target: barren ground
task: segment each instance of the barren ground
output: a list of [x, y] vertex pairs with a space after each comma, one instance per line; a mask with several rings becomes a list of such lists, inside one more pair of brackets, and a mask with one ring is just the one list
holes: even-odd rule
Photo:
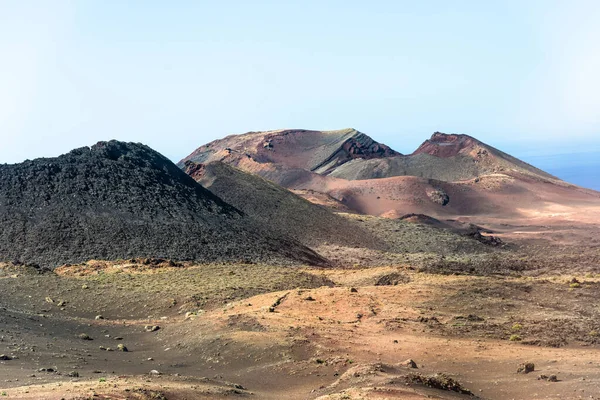
[[[214, 398], [297, 399], [418, 399], [422, 398], [545, 399], [600, 399], [600, 249], [597, 211], [582, 212], [559, 220], [549, 215], [531, 215], [529, 221], [488, 220], [486, 226], [507, 243], [506, 248], [482, 251], [465, 243], [442, 255], [435, 238], [444, 241], [445, 233], [434, 237], [429, 227], [419, 226], [396, 233], [411, 236], [415, 251], [394, 255], [331, 247], [321, 249], [340, 256], [335, 267], [321, 269], [280, 267], [252, 264], [222, 264], [196, 265], [147, 260], [112, 262], [93, 261], [44, 273], [24, 266], [4, 265], [0, 268], [0, 356], [0, 395], [9, 399], [193, 399]], [[365, 218], [366, 227], [378, 227], [392, 242], [394, 227], [382, 220]], [[520, 363], [532, 362], [536, 369], [528, 374], [516, 373]], [[555, 375], [557, 383], [538, 378]], [[407, 359], [413, 359], [418, 368], [405, 365]], [[126, 345], [128, 352], [119, 351], [118, 344]]]

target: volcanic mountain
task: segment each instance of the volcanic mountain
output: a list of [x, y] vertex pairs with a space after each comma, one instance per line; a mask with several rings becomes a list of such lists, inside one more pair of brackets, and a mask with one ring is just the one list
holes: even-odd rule
[[335, 177], [354, 180], [361, 179], [384, 178], [396, 176], [414, 176], [445, 181], [456, 181], [472, 179], [484, 175], [496, 173], [518, 174], [541, 178], [545, 180], [554, 181], [558, 179], [547, 173], [478, 140], [467, 135], [447, 134], [436, 132], [411, 154], [406, 156], [399, 155], [375, 160], [356, 159], [349, 162], [333, 171], [330, 175]]
[[186, 160], [184, 171], [220, 198], [244, 212], [248, 216], [278, 232], [284, 236], [294, 238], [308, 246], [317, 246], [324, 243], [355, 247], [364, 247], [374, 249], [386, 249], [385, 244], [356, 223], [332, 212], [327, 208], [314, 204], [290, 191], [259, 176], [247, 173], [239, 169], [218, 161], [202, 164]]
[[[307, 177], [306, 172], [350, 180], [411, 176], [448, 181], [472, 179], [482, 175], [501, 172], [516, 172], [549, 180], [557, 180], [553, 176], [469, 136], [436, 132], [410, 155], [403, 155], [354, 129], [332, 131], [284, 130], [261, 132], [252, 132], [240, 135], [232, 135], [200, 147], [178, 164], [181, 168], [186, 161], [202, 162], [221, 161], [272, 177], [275, 169], [279, 175], [278, 180], [286, 183], [292, 175]], [[262, 166], [253, 166], [254, 162]]]
[[246, 171], [260, 175], [285, 187], [292, 188], [306, 182], [313, 181], [316, 176], [323, 176], [333, 173], [336, 169], [353, 160], [363, 160], [382, 159], [400, 154], [385, 145], [378, 143], [366, 135], [353, 129], [348, 129], [333, 131], [281, 130], [262, 132], [251, 132], [240, 135], [231, 135], [202, 146], [177, 164], [182, 168], [187, 160], [206, 164], [212, 161], [221, 161]]
[[248, 157], [260, 163], [281, 164], [291, 168], [297, 168], [323, 174], [328, 174], [339, 166], [353, 159], [376, 159], [398, 155], [400, 154], [385, 145], [376, 142], [366, 135], [353, 129], [346, 129], [334, 131], [289, 130], [282, 130], [263, 132], [251, 132], [241, 135], [232, 135], [220, 140], [214, 141], [199, 148], [180, 162], [181, 167], [186, 160], [204, 163], [219, 160], [225, 157]]
[[148, 147], [140, 144], [110, 141], [74, 150], [57, 158], [38, 159], [18, 164], [0, 166], [0, 261], [14, 261], [51, 267], [67, 263], [78, 263], [93, 259], [113, 260], [140, 257], [157, 257], [175, 260], [216, 261], [264, 261], [282, 263], [302, 263], [323, 264], [325, 260], [296, 241], [268, 232], [239, 210], [225, 202], [198, 184], [169, 160]]
[[554, 205], [593, 204], [598, 203], [598, 193], [569, 184], [470, 136], [436, 132], [410, 155], [403, 155], [353, 129], [334, 131], [282, 130], [231, 135], [202, 146], [179, 163], [182, 168], [186, 161], [205, 162], [218, 161], [235, 166], [247, 172], [254, 173], [319, 203], [322, 199], [338, 201], [337, 209], [348, 209], [359, 213], [395, 217], [410, 213], [422, 213], [438, 217], [480, 215], [492, 216], [496, 218], [527, 215], [528, 210], [551, 209]]

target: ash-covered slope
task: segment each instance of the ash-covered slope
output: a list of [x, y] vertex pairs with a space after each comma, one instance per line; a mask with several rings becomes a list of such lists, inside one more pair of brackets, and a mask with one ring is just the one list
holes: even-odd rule
[[200, 147], [178, 164], [181, 168], [186, 161], [202, 162], [221, 161], [249, 172], [257, 174], [286, 187], [295, 189], [305, 187], [307, 182], [327, 176], [348, 180], [363, 180], [401, 176], [413, 176], [450, 182], [472, 179], [485, 175], [497, 173], [522, 174], [544, 180], [557, 181], [553, 176], [471, 137], [466, 135], [446, 134], [437, 132], [410, 155], [403, 155], [353, 129], [335, 131], [286, 130], [262, 132], [252, 132], [241, 135], [232, 135]]
[[229, 164], [236, 165], [248, 158], [262, 164], [273, 164], [284, 165], [288, 168], [305, 170], [321, 174], [326, 174], [347, 162], [354, 159], [375, 159], [393, 156], [399, 154], [385, 145], [376, 142], [368, 136], [353, 129], [346, 129], [334, 131], [317, 131], [294, 129], [261, 132], [251, 132], [240, 135], [231, 135], [202, 146], [181, 161], [178, 165], [182, 168], [186, 161], [205, 163], [213, 161], [223, 161]]
[[545, 180], [557, 181], [558, 179], [547, 173], [478, 140], [467, 135], [447, 134], [436, 132], [414, 152], [406, 156], [398, 156], [375, 160], [355, 159], [333, 170], [329, 175], [343, 179], [358, 180], [399, 176], [413, 176], [450, 182], [471, 179], [481, 176], [496, 173], [521, 174]]
[[246, 260], [283, 263], [296, 262], [320, 264], [325, 261], [314, 252], [291, 239], [278, 238], [262, 229], [240, 211], [220, 199], [197, 183], [166, 158], [145, 145], [110, 141], [75, 150], [58, 158], [39, 159], [18, 164], [0, 166], [0, 260], [17, 261], [51, 267], [67, 263], [77, 263], [92, 259], [123, 259], [137, 257], [159, 257], [176, 260], [196, 260], [201, 262]]
[[450, 158], [460, 156], [468, 157], [472, 159], [480, 165], [482, 171], [486, 168], [496, 169], [506, 167], [547, 178], [556, 179], [555, 177], [516, 158], [470, 136], [459, 134], [446, 134], [439, 132], [435, 132], [430, 139], [425, 141], [412, 155], [427, 154], [441, 158]]
[[317, 246], [325, 243], [356, 247], [364, 247], [374, 249], [386, 249], [385, 244], [380, 240], [354, 222], [338, 215], [321, 206], [314, 204], [282, 187], [258, 176], [246, 173], [236, 168], [218, 161], [205, 164], [201, 164], [187, 161], [184, 166], [184, 171], [205, 187], [228, 203], [233, 205], [255, 220], [280, 234], [294, 238], [308, 246]]
[[[311, 199], [318, 199], [309, 193], [320, 193], [322, 198], [330, 198], [349, 210], [364, 214], [398, 217], [408, 213], [420, 213], [442, 218], [479, 215], [513, 218], [542, 207], [571, 207], [575, 204], [597, 203], [597, 194], [562, 181], [530, 165], [469, 136], [436, 133], [412, 154], [402, 155], [373, 141], [362, 134], [355, 136], [348, 130], [328, 133], [313, 131], [276, 131], [230, 136], [201, 147], [187, 158], [209, 161], [218, 160], [281, 185]], [[340, 143], [346, 143], [345, 133], [361, 140], [370, 151], [343, 157], [344, 162], [339, 162]]]

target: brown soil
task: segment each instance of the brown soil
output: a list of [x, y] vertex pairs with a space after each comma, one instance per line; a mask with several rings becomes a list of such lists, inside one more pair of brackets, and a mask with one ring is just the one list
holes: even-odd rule
[[[196, 265], [148, 259], [117, 262], [92, 261], [85, 264], [61, 267], [52, 273], [6, 264], [0, 270], [0, 353], [8, 357], [0, 362], [3, 372], [0, 392], [13, 399], [108, 398], [139, 399], [230, 398], [293, 399], [470, 398], [474, 396], [449, 390], [457, 385], [483, 399], [531, 399], [593, 398], [600, 390], [597, 353], [600, 342], [600, 312], [596, 303], [600, 287], [600, 248], [562, 244], [561, 234], [551, 238], [553, 246], [541, 238], [515, 243], [524, 227], [503, 229], [504, 238], [513, 240], [507, 250], [454, 252], [441, 258], [432, 247], [429, 253], [407, 253], [408, 259], [376, 267], [341, 263], [334, 269], [301, 269], [256, 265]], [[411, 236], [428, 237], [417, 230], [435, 228], [404, 221]], [[535, 363], [535, 372], [527, 374], [516, 373], [521, 363]], [[362, 264], [376, 265], [381, 254], [374, 254]], [[598, 237], [599, 227], [587, 226], [587, 234]], [[557, 375], [558, 383], [537, 377]], [[416, 370], [405, 363], [408, 358], [417, 362]], [[144, 327], [157, 325], [159, 329], [151, 333]], [[120, 342], [130, 351], [117, 351]], [[77, 338], [83, 332], [93, 340]], [[384, 220], [372, 219], [375, 227]], [[386, 233], [385, 223], [377, 228]], [[529, 227], [532, 233], [543, 227]]]

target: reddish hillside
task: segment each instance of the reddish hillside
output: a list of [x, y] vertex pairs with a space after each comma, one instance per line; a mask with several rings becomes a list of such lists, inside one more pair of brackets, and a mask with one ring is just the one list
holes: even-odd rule
[[340, 165], [354, 159], [374, 159], [400, 155], [385, 145], [376, 142], [366, 135], [353, 129], [347, 129], [335, 131], [316, 131], [292, 129], [261, 132], [251, 132], [241, 135], [234, 135], [212, 142], [200, 147], [179, 163], [180, 167], [187, 161], [191, 161], [205, 163], [213, 161], [223, 161], [235, 165], [245, 158], [249, 158], [262, 164], [271, 163], [284, 165], [289, 168], [296, 168], [326, 174]]
[[316, 131], [295, 129], [260, 132], [251, 132], [241, 135], [234, 135], [203, 145], [179, 163], [180, 168], [187, 161], [205, 163], [213, 161], [221, 161], [260, 175], [288, 187], [313, 179], [313, 173], [349, 180], [359, 180], [400, 176], [411, 176], [448, 181], [466, 180], [493, 173], [517, 172], [552, 181], [556, 178], [524, 162], [466, 135], [448, 134], [437, 132], [410, 155], [405, 156], [353, 129], [333, 131]]
[[[409, 213], [423, 213], [439, 217], [482, 216], [498, 218], [530, 215], [535, 210], [552, 214], [555, 208], [566, 207], [570, 210], [579, 205], [595, 205], [600, 203], [598, 193], [569, 184], [470, 136], [436, 132], [413, 153], [405, 156], [355, 130], [348, 129], [339, 131], [284, 130], [233, 135], [202, 146], [181, 162], [180, 167], [187, 160], [206, 162], [218, 160], [262, 177], [290, 189], [312, 201], [355, 212], [396, 218]], [[561, 215], [571, 213], [562, 208]]]
[[439, 132], [435, 132], [430, 139], [425, 141], [413, 154], [425, 153], [434, 156], [446, 158], [455, 156], [461, 153], [462, 150], [467, 149], [470, 151], [481, 143], [468, 135], [444, 134]]
[[465, 156], [472, 159], [477, 163], [483, 164], [484, 168], [499, 168], [514, 169], [552, 179], [557, 179], [547, 173], [524, 162], [478, 140], [468, 135], [454, 134], [446, 134], [439, 132], [435, 132], [430, 139], [426, 141], [411, 155], [426, 154], [440, 158], [451, 158], [461, 156]]

